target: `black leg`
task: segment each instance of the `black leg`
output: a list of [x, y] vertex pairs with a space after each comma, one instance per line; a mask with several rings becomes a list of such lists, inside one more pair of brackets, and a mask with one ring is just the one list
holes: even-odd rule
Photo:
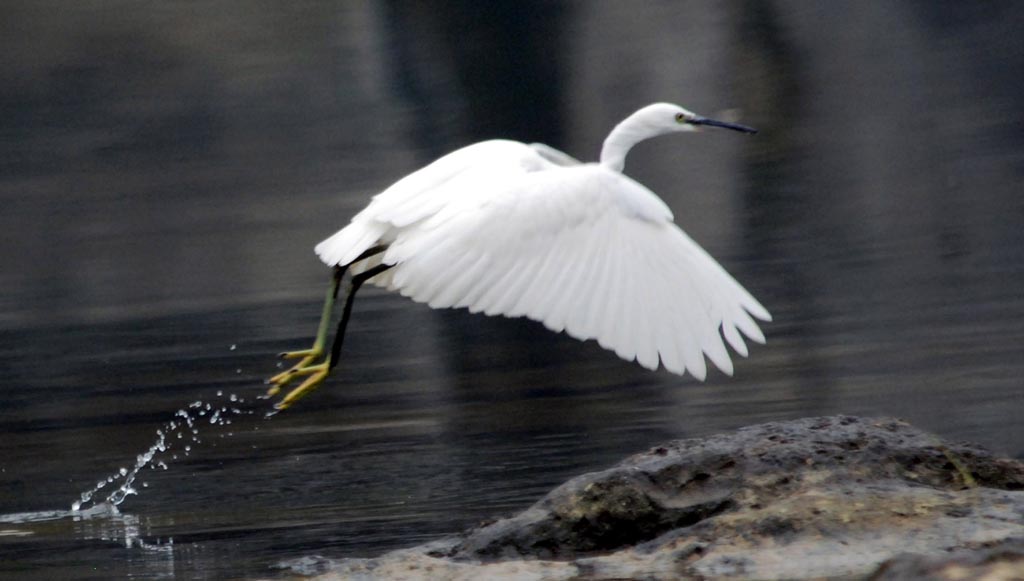
[[353, 264], [369, 257], [380, 253], [387, 250], [388, 246], [382, 244], [371, 247], [358, 256], [356, 259], [349, 263], [349, 265]]
[[[281, 353], [279, 356], [286, 359], [301, 359], [294, 366], [268, 379], [266, 383], [274, 385], [268, 391], [268, 395], [274, 395], [285, 385], [298, 376], [306, 374], [310, 369], [314, 361], [323, 355], [332, 315], [344, 275], [348, 270], [352, 263], [344, 265], [338, 265], [333, 268], [330, 285], [327, 291], [321, 316], [314, 342], [311, 348], [302, 350]], [[360, 254], [353, 263], [368, 258], [386, 250], [387, 245], [377, 245]]]
[[351, 313], [355, 294], [365, 281], [392, 268], [393, 265], [380, 264], [364, 272], [352, 277], [351, 282], [351, 287], [347, 295], [343, 311], [332, 346], [331, 354], [328, 369], [332, 371], [338, 361], [343, 343], [344, 336]]
[[[312, 362], [322, 354], [330, 318], [344, 275], [352, 264], [335, 266], [332, 276], [331, 286], [328, 291], [318, 333], [312, 349], [284, 354], [288, 358], [302, 357], [301, 361], [290, 369], [270, 378], [267, 382], [274, 384], [268, 391], [268, 395], [274, 395], [286, 384], [298, 376], [308, 376], [299, 386], [293, 389], [274, 407], [279, 410], [286, 409], [309, 392], [320, 386], [336, 364], [340, 353], [343, 337], [351, 311], [355, 293], [366, 280], [389, 269], [391, 265], [379, 265], [352, 277], [342, 318], [332, 348], [332, 352], [329, 359], [325, 358], [319, 363]], [[363, 252], [354, 262], [363, 260], [386, 250], [386, 246], [378, 245]]]

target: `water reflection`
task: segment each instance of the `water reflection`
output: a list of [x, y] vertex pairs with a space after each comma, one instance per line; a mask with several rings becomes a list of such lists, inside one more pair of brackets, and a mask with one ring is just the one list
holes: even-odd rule
[[[364, 556], [422, 541], [523, 507], [556, 483], [669, 437], [693, 436], [761, 421], [830, 413], [898, 415], [954, 439], [971, 439], [1014, 455], [1024, 455], [1019, 347], [1024, 337], [1024, 198], [1020, 197], [1023, 51], [1013, 38], [1022, 7], [923, 3], [787, 5], [760, 0], [713, 3], [698, 14], [674, 3], [469, 3], [260, 5], [227, 0], [210, 4], [120, 8], [115, 19], [102, 3], [6, 2], [0, 45], [12, 57], [0, 65], [0, 203], [0, 261], [0, 370], [6, 379], [0, 420], [0, 574], [31, 578], [260, 576], [289, 556]], [[254, 402], [279, 350], [306, 347], [328, 275], [309, 250], [391, 180], [455, 146], [494, 135], [542, 141], [592, 160], [610, 126], [638, 106], [656, 100], [674, 100], [707, 114], [733, 108], [762, 132], [753, 140], [709, 133], [643, 143], [631, 153], [626, 170], [667, 199], [679, 222], [773, 311], [768, 344], [738, 363], [735, 379], [714, 375], [706, 385], [648, 372], [530, 323], [439, 312], [367, 288], [350, 328], [343, 367], [328, 385], [284, 415], [246, 415], [158, 471], [143, 471], [148, 486], [111, 515], [78, 520], [62, 510], [100, 479], [130, 465], [183, 405], [233, 392]]]
[[[45, 511], [0, 515], [0, 537], [15, 538], [12, 549], [17, 550], [19, 544], [29, 545], [34, 543], [49, 544], [55, 539], [70, 538], [87, 542], [98, 541], [101, 546], [121, 545], [126, 551], [128, 577], [140, 576], [146, 578], [175, 578], [175, 550], [173, 538], [145, 540], [152, 526], [149, 520], [130, 514], [121, 514], [114, 505], [103, 504], [84, 511]], [[72, 577], [77, 576], [74, 566], [65, 571]], [[49, 573], [60, 576], [52, 569]]]

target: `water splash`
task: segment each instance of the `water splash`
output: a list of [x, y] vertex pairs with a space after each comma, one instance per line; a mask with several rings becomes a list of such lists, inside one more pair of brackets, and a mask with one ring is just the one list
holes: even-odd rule
[[[156, 440], [147, 450], [137, 456], [132, 467], [119, 467], [115, 473], [100, 480], [90, 489], [80, 494], [80, 498], [71, 504], [71, 512], [86, 514], [102, 512], [112, 515], [119, 515], [117, 507], [129, 496], [139, 494], [135, 484], [140, 472], [145, 468], [168, 470], [168, 463], [162, 456], [169, 453], [173, 461], [179, 455], [171, 450], [180, 449], [184, 456], [189, 456], [196, 445], [202, 443], [198, 419], [210, 415], [208, 424], [216, 426], [231, 425], [231, 417], [254, 414], [255, 410], [242, 408], [235, 405], [245, 403], [245, 399], [235, 394], [224, 395], [224, 391], [217, 391], [217, 398], [229, 401], [213, 403], [196, 400], [176, 412], [172, 419], [156, 432]], [[101, 499], [101, 491], [116, 483], [118, 487]], [[142, 482], [141, 486], [148, 489], [148, 483]]]
[[119, 478], [125, 479], [120, 487], [107, 497], [104, 502], [112, 508], [116, 515], [116, 507], [121, 504], [126, 496], [137, 493], [136, 489], [132, 486], [140, 470], [149, 464], [157, 453], [167, 450], [166, 437], [164, 430], [157, 430], [158, 440], [145, 452], [137, 456], [135, 465], [130, 471], [123, 467], [118, 469], [118, 473], [98, 482], [94, 488], [81, 494], [80, 500], [72, 503], [71, 510], [77, 512], [82, 510], [92, 499], [95, 494]]

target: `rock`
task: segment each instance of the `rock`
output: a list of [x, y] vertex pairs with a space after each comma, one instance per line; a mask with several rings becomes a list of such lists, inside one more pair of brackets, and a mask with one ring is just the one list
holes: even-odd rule
[[979, 549], [955, 551], [951, 554], [935, 557], [910, 554], [900, 555], [888, 560], [870, 577], [870, 581], [892, 581], [910, 579], [925, 581], [949, 581], [966, 579], [992, 581], [1018, 581], [1024, 578], [1024, 539], [1018, 538], [996, 543]]
[[[524, 512], [437, 542], [372, 558], [335, 561], [320, 579], [503, 579], [732, 579], [865, 578], [897, 554], [940, 555], [952, 550], [989, 546], [1024, 534], [1024, 462], [996, 457], [975, 445], [946, 443], [899, 420], [837, 416], [764, 424], [706, 438], [675, 441], [630, 458], [609, 469], [579, 476], [561, 485]], [[891, 560], [876, 575], [899, 575], [908, 567], [944, 567], [924, 562]], [[991, 566], [1019, 566], [1019, 562], [1001, 561]]]

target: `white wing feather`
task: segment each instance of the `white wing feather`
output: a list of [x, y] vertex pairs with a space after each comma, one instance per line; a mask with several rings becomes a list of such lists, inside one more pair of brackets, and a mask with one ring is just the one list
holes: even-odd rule
[[[396, 266], [374, 282], [435, 308], [460, 307], [490, 315], [525, 316], [580, 340], [594, 339], [623, 358], [655, 370], [659, 362], [670, 371], [705, 379], [705, 355], [727, 375], [734, 369], [722, 336], [743, 357], [748, 353], [740, 333], [759, 343], [765, 339], [752, 317], [770, 321], [770, 313], [671, 220], [671, 213], [658, 197], [633, 180], [595, 164], [536, 171], [506, 171], [502, 179], [476, 172], [448, 176], [433, 192], [445, 191], [445, 203], [412, 205], [413, 194], [393, 203], [382, 194], [373, 203], [389, 207], [375, 215], [388, 217], [395, 226], [382, 262]], [[416, 208], [403, 214], [398, 208]]]
[[[399, 231], [428, 218], [443, 219], [455, 211], [471, 208], [486, 200], [486, 193], [495, 190], [494, 186], [527, 173], [557, 167], [532, 148], [522, 143], [504, 140], [492, 140], [474, 144], [457, 150], [410, 174], [375, 196], [367, 207], [354, 217], [349, 225], [315, 246], [315, 253], [329, 266], [350, 263], [366, 250], [379, 243], [391, 243]], [[375, 260], [353, 266], [353, 272], [357, 273], [373, 266]]]

